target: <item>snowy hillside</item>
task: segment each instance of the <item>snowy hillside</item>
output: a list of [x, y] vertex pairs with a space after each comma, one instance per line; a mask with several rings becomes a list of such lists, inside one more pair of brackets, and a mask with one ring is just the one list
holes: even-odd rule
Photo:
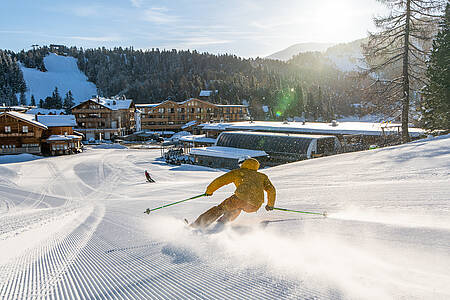
[[361, 46], [365, 39], [360, 39], [347, 43], [334, 44], [326, 43], [306, 43], [296, 44], [285, 49], [268, 56], [266, 58], [277, 59], [287, 61], [297, 54], [312, 51], [318, 51], [323, 53], [324, 57], [324, 62], [330, 61], [335, 67], [341, 71], [345, 72], [358, 71], [361, 67], [365, 67], [365, 64]]
[[334, 45], [335, 44], [329, 43], [300, 43], [291, 46], [287, 48], [267, 56], [267, 58], [274, 59], [283, 60], [281, 61], [286, 61], [290, 59], [295, 55], [305, 52], [317, 51], [322, 52], [326, 50], [330, 47]]
[[357, 71], [364, 67], [367, 67], [364, 59], [362, 45], [365, 41], [365, 39], [360, 39], [349, 43], [339, 44], [329, 48], [325, 52], [325, 56], [340, 70], [344, 72]]
[[[230, 186], [220, 189], [212, 197], [202, 198], [158, 210], [146, 216], [144, 210], [203, 193], [209, 182], [224, 172], [217, 170], [189, 165], [169, 166], [159, 159], [160, 150], [92, 149], [78, 155], [47, 158], [24, 162], [0, 164], [0, 299], [42, 298], [99, 299], [427, 299], [450, 299], [450, 291], [450, 135], [389, 148], [325, 157], [264, 169], [276, 187], [278, 207], [317, 212], [328, 211], [329, 217], [275, 211], [267, 212], [263, 209], [254, 214], [242, 214], [235, 222], [221, 230], [214, 227], [204, 233], [192, 231], [184, 226], [183, 218], [193, 220], [201, 213], [229, 196], [234, 188]], [[144, 172], [146, 168], [157, 183], [145, 182]]]
[[86, 100], [97, 94], [97, 90], [95, 84], [87, 81], [87, 77], [78, 69], [76, 59], [73, 57], [59, 56], [53, 53], [51, 53], [44, 58], [44, 64], [48, 71], [49, 72], [42, 72], [36, 69], [27, 68], [22, 65], [20, 65], [27, 87], [26, 97], [29, 104], [32, 95], [34, 95], [37, 104], [40, 98], [44, 100], [48, 95], [50, 97], [56, 85], [62, 98], [70, 90], [71, 90], [76, 103]]

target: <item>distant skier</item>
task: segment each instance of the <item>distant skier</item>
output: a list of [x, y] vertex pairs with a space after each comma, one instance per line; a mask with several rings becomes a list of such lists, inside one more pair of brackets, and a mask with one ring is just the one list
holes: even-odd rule
[[151, 177], [147, 170], [145, 170], [145, 174], [147, 181], [151, 183], [155, 182]]
[[264, 191], [266, 191], [268, 200], [265, 209], [269, 211], [273, 209], [276, 196], [276, 191], [268, 176], [262, 173], [257, 172], [260, 165], [256, 159], [250, 158], [245, 160], [239, 168], [231, 171], [215, 179], [206, 189], [206, 193], [209, 197], [219, 188], [228, 184], [234, 183], [236, 187], [235, 193], [218, 205], [211, 208], [197, 218], [197, 219], [191, 226], [197, 228], [205, 228], [219, 218], [218, 222], [224, 223], [233, 221], [238, 217], [242, 210], [248, 213], [256, 212], [264, 202]]

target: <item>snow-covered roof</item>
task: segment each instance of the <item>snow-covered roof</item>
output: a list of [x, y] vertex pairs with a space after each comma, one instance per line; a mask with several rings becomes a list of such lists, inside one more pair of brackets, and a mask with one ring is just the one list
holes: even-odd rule
[[176, 105], [182, 105], [187, 103], [191, 101], [196, 101], [211, 105], [211, 106], [222, 107], [240, 107], [247, 108], [248, 106], [249, 105], [245, 105], [235, 104], [237, 105], [232, 104], [228, 105], [211, 103], [211, 102], [195, 98], [190, 98], [183, 101], [179, 102], [178, 102], [171, 100], [166, 100], [160, 103], [144, 104], [136, 104], [135, 106], [138, 108], [154, 108], [160, 105], [165, 103], [170, 102]]
[[[301, 122], [292, 122], [286, 123], [282, 122], [262, 121], [247, 122], [222, 123], [205, 123], [199, 125], [205, 130], [216, 130], [220, 131], [229, 130], [242, 130], [263, 131], [284, 132], [301, 133], [324, 134], [352, 134], [375, 135], [382, 135], [383, 131], [386, 133], [393, 133], [397, 132], [399, 124], [372, 123], [366, 122], [341, 122], [337, 123], [337, 126], [333, 126], [329, 123], [307, 122], [304, 124]], [[419, 136], [425, 134], [425, 130], [418, 128], [409, 128], [409, 132], [411, 136]]]
[[202, 97], [208, 97], [218, 92], [218, 90], [212, 91], [214, 90], [201, 90], [199, 96]]
[[297, 138], [310, 139], [308, 140], [317, 139], [329, 139], [331, 138], [336, 139], [336, 137], [335, 136], [325, 135], [311, 134], [289, 133], [268, 132], [248, 131], [228, 131], [221, 133], [222, 136], [222, 134], [233, 135], [260, 136], [273, 136], [290, 138], [294, 139]]
[[44, 129], [48, 129], [47, 126], [35, 120], [35, 116], [33, 115], [22, 113], [14, 111], [8, 111], [1, 114], [8, 114], [16, 118], [18, 118], [30, 123], [31, 123], [36, 126], [40, 127]]
[[[99, 97], [101, 98], [94, 98], [81, 102], [84, 103], [87, 101], [92, 101], [97, 103], [107, 108], [112, 110], [129, 109], [133, 102], [133, 100], [129, 99], [111, 99], [105, 98]], [[79, 105], [73, 106], [76, 107], [78, 106], [82, 103], [78, 104]]]
[[174, 134], [170, 137], [170, 140], [174, 141], [178, 141], [181, 137], [185, 136], [189, 136], [192, 134], [186, 131], [180, 131]]
[[173, 131], [152, 131], [155, 133], [161, 135], [172, 135], [176, 133]]
[[205, 135], [187, 135], [179, 138], [180, 141], [187, 142], [193, 142], [204, 143], [215, 144], [216, 140], [217, 139], [210, 138], [206, 138]]
[[29, 109], [27, 107], [21, 106], [0, 106], [0, 111], [16, 111], [25, 112]]
[[198, 123], [197, 122], [196, 120], [192, 120], [194, 121], [190, 121], [185, 124], [182, 126], [181, 125], [181, 129], [184, 129], [192, 126]]
[[138, 108], [150, 108], [155, 107], [161, 104], [162, 103], [153, 103], [149, 104], [136, 104], [134, 105]]
[[60, 109], [51, 109], [37, 108], [33, 108], [31, 109], [30, 109], [25, 113], [30, 114], [36, 114], [49, 115], [49, 114], [60, 115], [62, 112], [64, 115], [65, 111], [66, 110]]
[[50, 136], [45, 140], [50, 141], [69, 141], [73, 139], [68, 137], [69, 136], [59, 135], [52, 135]]
[[190, 154], [193, 155], [198, 155], [223, 158], [238, 159], [250, 157], [261, 157], [269, 155], [264, 151], [254, 150], [226, 147], [214, 146], [203, 148], [195, 148], [191, 149]]
[[81, 139], [81, 137], [76, 135], [51, 135], [45, 140], [50, 141], [70, 141], [74, 139]]
[[48, 127], [74, 127], [77, 125], [76, 120], [74, 115], [37, 115], [37, 120]]

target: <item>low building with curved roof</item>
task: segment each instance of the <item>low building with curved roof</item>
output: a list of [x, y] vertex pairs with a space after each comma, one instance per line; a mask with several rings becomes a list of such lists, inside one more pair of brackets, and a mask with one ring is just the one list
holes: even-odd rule
[[216, 146], [237, 148], [264, 151], [269, 155], [269, 159], [264, 163], [267, 165], [275, 165], [317, 157], [335, 154], [339, 152], [341, 146], [339, 140], [334, 136], [278, 133], [264, 132], [254, 132], [233, 131], [229, 132], [222, 132], [217, 139]]

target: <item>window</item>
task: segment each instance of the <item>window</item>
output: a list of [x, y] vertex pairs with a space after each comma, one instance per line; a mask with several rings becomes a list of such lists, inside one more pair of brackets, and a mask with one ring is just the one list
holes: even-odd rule
[[5, 133], [11, 133], [11, 126], [5, 126]]
[[28, 126], [22, 126], [22, 132], [24, 133], [28, 133]]

